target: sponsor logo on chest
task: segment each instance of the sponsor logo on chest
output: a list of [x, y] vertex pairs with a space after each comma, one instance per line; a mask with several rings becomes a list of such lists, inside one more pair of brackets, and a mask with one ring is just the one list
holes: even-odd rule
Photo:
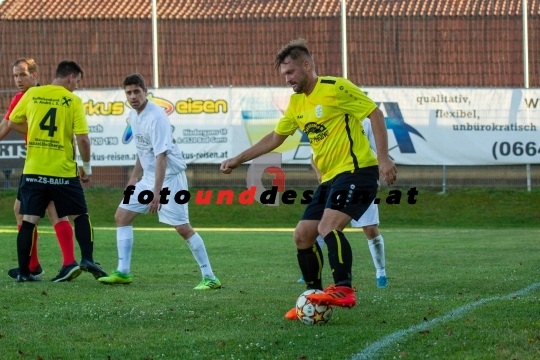
[[150, 141], [147, 139], [142, 135], [135, 135], [135, 137], [137, 141], [138, 144], [147, 146], [150, 145]]

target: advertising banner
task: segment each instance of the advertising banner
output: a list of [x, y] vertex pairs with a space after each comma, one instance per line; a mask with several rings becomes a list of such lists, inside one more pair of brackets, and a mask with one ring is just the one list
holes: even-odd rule
[[540, 90], [512, 89], [465, 89], [383, 88], [364, 88], [369, 97], [376, 101], [384, 114], [388, 131], [390, 154], [398, 164], [417, 165], [487, 165], [540, 163]]
[[[540, 90], [512, 89], [465, 89], [457, 88], [439, 89], [417, 88], [377, 88], [367, 87], [362, 89], [377, 104], [384, 114], [388, 135], [390, 155], [397, 164], [414, 165], [484, 165], [540, 163]], [[232, 153], [237, 154], [272, 130], [287, 106], [291, 89], [234, 89], [233, 100], [238, 101], [246, 134], [240, 131]], [[308, 163], [311, 153], [307, 136], [299, 130], [276, 151], [283, 152], [283, 163]]]
[[[219, 163], [231, 156], [233, 143], [232, 130], [231, 92], [229, 88], [180, 88], [176, 89], [149, 89], [147, 99], [161, 106], [169, 117], [173, 131], [173, 135], [185, 158], [187, 163]], [[128, 114], [131, 109], [122, 90], [85, 90], [76, 92], [82, 99], [87, 112], [87, 118], [89, 126], [92, 150], [92, 166], [111, 166], [134, 165], [136, 157], [135, 145], [133, 144], [131, 127], [128, 121]]]
[[[390, 155], [397, 164], [416, 165], [486, 165], [540, 163], [540, 89], [509, 89], [365, 87], [361, 89], [382, 109], [388, 131]], [[148, 90], [148, 99], [163, 107], [171, 122], [174, 137], [187, 162], [216, 164], [245, 150], [273, 130], [288, 105], [293, 89], [286, 87], [221, 87], [217, 88], [173, 88]], [[80, 90], [75, 93], [82, 98], [86, 110], [92, 144], [92, 166], [111, 166], [134, 165], [136, 157], [128, 115], [130, 108], [122, 89], [108, 90]], [[282, 163], [308, 164], [311, 153], [308, 138], [299, 130], [275, 151], [282, 153]], [[26, 153], [22, 137], [0, 141], [0, 168], [12, 167], [22, 162]]]

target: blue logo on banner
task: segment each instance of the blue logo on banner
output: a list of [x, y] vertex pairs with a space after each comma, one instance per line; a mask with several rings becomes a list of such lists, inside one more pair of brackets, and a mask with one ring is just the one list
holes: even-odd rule
[[131, 140], [133, 135], [131, 126], [128, 121], [129, 120], [126, 120], [128, 123], [126, 128], [122, 137], [122, 142], [125, 144], [129, 143]]
[[[411, 133], [416, 135], [425, 140], [425, 138], [414, 128], [410, 125], [406, 123], [399, 108], [398, 102], [383, 102], [382, 104], [386, 111], [387, 117], [385, 117], [385, 121], [387, 129], [393, 131], [401, 153], [416, 153], [410, 134]], [[382, 103], [376, 103], [378, 107]]]

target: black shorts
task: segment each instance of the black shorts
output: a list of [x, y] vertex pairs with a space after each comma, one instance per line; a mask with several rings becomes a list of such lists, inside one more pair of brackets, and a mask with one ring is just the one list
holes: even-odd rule
[[58, 217], [61, 218], [70, 215], [80, 215], [88, 213], [83, 189], [78, 178], [66, 178], [49, 176], [33, 175], [23, 175], [19, 189], [21, 205], [19, 213], [23, 215], [31, 215], [43, 217], [50, 201], [54, 202]]
[[352, 217], [352, 219], [357, 220], [363, 215], [375, 198], [377, 193], [379, 172], [378, 166], [372, 166], [358, 169], [353, 172], [347, 172], [338, 175], [331, 180], [320, 184], [313, 196], [312, 200], [307, 206], [302, 216], [301, 220], [321, 220], [325, 208], [330, 208], [344, 213]]

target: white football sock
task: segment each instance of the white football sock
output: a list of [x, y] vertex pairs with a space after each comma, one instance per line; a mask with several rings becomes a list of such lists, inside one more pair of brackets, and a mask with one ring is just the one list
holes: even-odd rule
[[378, 278], [382, 276], [386, 276], [385, 267], [384, 239], [383, 239], [382, 235], [379, 235], [373, 239], [368, 240], [369, 247], [372, 257], [374, 265], [376, 269], [376, 277]]
[[118, 266], [117, 270], [124, 274], [130, 274], [130, 266], [132, 250], [133, 242], [133, 226], [125, 226], [123, 227], [117, 227], [117, 237], [118, 259]]
[[203, 240], [197, 232], [189, 239], [185, 241], [188, 245], [201, 270], [202, 276], [204, 278], [209, 278], [214, 281], [216, 277], [213, 273], [207, 253], [204, 244]]

